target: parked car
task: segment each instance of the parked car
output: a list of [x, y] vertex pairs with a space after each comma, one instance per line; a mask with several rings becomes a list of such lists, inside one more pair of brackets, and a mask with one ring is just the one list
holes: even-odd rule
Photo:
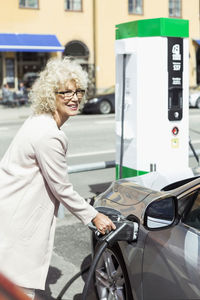
[[94, 96], [86, 100], [84, 104], [82, 109], [82, 113], [93, 113], [108, 114], [115, 111], [115, 96], [114, 87], [112, 87], [105, 90], [105, 92], [103, 94]]
[[200, 91], [193, 91], [195, 92], [191, 92], [189, 98], [189, 106], [191, 107], [195, 107], [200, 108]]
[[[120, 241], [110, 246], [105, 250], [96, 267], [95, 272], [95, 277], [98, 299], [142, 300], [179, 300], [200, 299], [200, 283], [199, 279], [200, 275], [200, 200], [200, 177], [195, 177], [183, 180], [167, 185], [160, 190], [153, 189], [138, 183], [140, 179], [147, 174], [133, 178], [123, 179], [113, 182], [109, 188], [103, 193], [96, 197], [95, 207], [101, 211], [109, 215], [109, 210], [113, 211], [127, 219], [138, 223], [139, 227], [136, 240], [132, 242]], [[95, 252], [96, 240], [93, 235], [93, 248]], [[153, 186], [152, 182], [148, 185]]]
[[38, 73], [34, 72], [28, 72], [24, 74], [23, 79], [24, 86], [27, 88], [31, 88], [31, 87], [35, 81], [38, 77], [39, 76]]

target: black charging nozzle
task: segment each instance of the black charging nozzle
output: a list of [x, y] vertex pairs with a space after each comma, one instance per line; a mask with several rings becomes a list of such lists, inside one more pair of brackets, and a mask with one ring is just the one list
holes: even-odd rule
[[137, 239], [138, 231], [138, 224], [137, 222], [133, 222], [128, 220], [121, 215], [117, 214], [118, 215], [112, 215], [108, 214], [109, 218], [112, 220], [116, 227], [116, 229], [108, 233], [109, 234], [102, 235], [92, 223], [91, 223], [87, 226], [93, 231], [95, 236], [98, 241], [98, 247], [89, 270], [88, 277], [84, 287], [82, 296], [82, 300], [87, 300], [88, 298], [87, 297], [90, 284], [97, 264], [102, 254], [108, 246], [112, 246], [115, 242], [120, 241], [126, 241], [130, 243], [131, 242], [135, 241]]
[[96, 238], [101, 244], [101, 242], [105, 242], [110, 245], [111, 245], [117, 241], [123, 241], [132, 242], [137, 239], [138, 227], [138, 223], [127, 220], [127, 219], [120, 215], [116, 215], [112, 216], [109, 215], [109, 216], [117, 228], [108, 233], [109, 234], [102, 235], [92, 223], [91, 223], [87, 226], [93, 231]]

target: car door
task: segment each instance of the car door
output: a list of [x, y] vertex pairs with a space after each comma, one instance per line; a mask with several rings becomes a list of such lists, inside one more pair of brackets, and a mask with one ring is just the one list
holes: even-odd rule
[[200, 299], [200, 238], [200, 193], [198, 189], [197, 191], [189, 192], [181, 197], [178, 202], [180, 217], [180, 221], [176, 226], [169, 229], [149, 232], [146, 239], [145, 244], [143, 264], [143, 299], [146, 300], [166, 300], [177, 300]]

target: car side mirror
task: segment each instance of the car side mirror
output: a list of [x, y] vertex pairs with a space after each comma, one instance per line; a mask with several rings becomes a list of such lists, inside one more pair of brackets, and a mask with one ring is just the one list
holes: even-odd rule
[[146, 209], [144, 216], [144, 226], [149, 230], [158, 230], [168, 228], [173, 225], [176, 219], [176, 198], [172, 196], [168, 196], [167, 198], [164, 198], [156, 200], [150, 203]]

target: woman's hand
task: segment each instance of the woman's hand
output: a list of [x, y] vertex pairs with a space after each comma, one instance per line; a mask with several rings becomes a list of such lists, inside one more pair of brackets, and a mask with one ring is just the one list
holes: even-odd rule
[[92, 221], [93, 223], [97, 228], [100, 233], [104, 235], [107, 231], [111, 232], [109, 231], [114, 230], [116, 229], [116, 227], [113, 222], [112, 222], [110, 218], [109, 218], [105, 215], [101, 213], [98, 213], [94, 219]]

